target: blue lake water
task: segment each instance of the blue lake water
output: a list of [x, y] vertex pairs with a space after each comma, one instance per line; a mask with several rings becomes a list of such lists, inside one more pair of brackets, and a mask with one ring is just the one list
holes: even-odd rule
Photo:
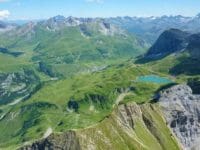
[[163, 84], [172, 83], [172, 80], [171, 80], [167, 78], [162, 77], [155, 75], [147, 75], [145, 76], [141, 76], [137, 78], [137, 81], [142, 82], [147, 82], [152, 83]]

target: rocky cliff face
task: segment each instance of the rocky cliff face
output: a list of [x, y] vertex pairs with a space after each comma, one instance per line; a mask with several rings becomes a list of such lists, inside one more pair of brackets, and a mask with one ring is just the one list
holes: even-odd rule
[[55, 135], [53, 134], [46, 139], [40, 141], [35, 143], [30, 146], [25, 147], [20, 149], [21, 150], [79, 150], [81, 149], [75, 132], [71, 131], [68, 132], [63, 134], [59, 134]]
[[158, 150], [166, 149], [175, 150], [179, 149], [177, 142], [166, 125], [161, 115], [161, 113], [156, 105], [146, 104], [142, 105], [138, 105], [134, 103], [130, 103], [125, 105], [120, 105], [110, 116], [106, 117], [103, 121], [96, 125], [80, 130], [70, 131], [66, 133], [58, 134], [54, 134], [43, 140], [36, 142], [30, 146], [26, 146], [20, 149], [21, 150], [80, 150], [78, 149], [87, 150], [124, 150], [140, 149], [149, 150], [155, 149]]
[[[189, 86], [185, 85], [176, 85], [159, 93], [159, 101], [160, 109], [157, 104], [146, 104], [138, 105], [134, 103], [130, 103], [118, 106], [111, 115], [105, 118], [102, 122], [84, 129], [66, 132], [67, 133], [54, 134], [43, 140], [36, 142], [32, 145], [23, 147], [21, 150], [59, 149], [69, 150], [80, 150], [78, 149], [87, 150], [96, 150], [103, 149], [108, 150], [112, 149], [119, 150], [142, 149], [150, 150], [153, 149], [159, 150], [166, 149], [174, 150], [178, 149], [191, 150], [199, 150], [200, 148], [200, 95], [195, 95]], [[177, 139], [180, 142], [176, 142], [176, 137]]]
[[92, 30], [100, 32], [102, 34], [106, 35], [125, 34], [124, 30], [121, 29], [107, 22], [106, 19], [96, 18], [82, 18], [70, 17], [66, 18], [63, 16], [56, 16], [46, 20], [42, 21], [37, 24], [35, 24], [35, 26], [40, 25], [49, 31], [58, 31], [64, 29], [62, 28], [71, 27], [79, 27], [83, 35], [88, 36], [88, 32]]
[[0, 73], [0, 105], [5, 104], [14, 105], [23, 100], [29, 97], [31, 94], [32, 93], [37, 90], [40, 86], [39, 78], [37, 77], [33, 71], [27, 70], [22, 70], [24, 71], [13, 73], [8, 73], [6, 74]]
[[159, 102], [161, 106], [165, 116], [167, 123], [173, 131], [180, 141], [185, 149], [198, 150], [200, 149], [200, 95], [194, 95], [192, 92], [191, 88], [186, 85], [178, 85], [173, 87], [162, 92], [161, 92]]

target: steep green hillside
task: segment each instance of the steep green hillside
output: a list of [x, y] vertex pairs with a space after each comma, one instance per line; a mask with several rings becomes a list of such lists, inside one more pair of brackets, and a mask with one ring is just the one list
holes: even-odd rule
[[29, 142], [46, 136], [50, 132], [66, 132], [67, 130], [74, 129], [86, 128], [99, 122], [106, 118], [119, 103], [126, 103], [132, 101], [139, 103], [151, 101], [155, 93], [163, 84], [140, 82], [137, 81], [137, 77], [145, 75], [153, 74], [153, 72], [149, 71], [142, 67], [138, 67], [128, 62], [123, 65], [117, 65], [109, 67], [102, 71], [90, 74], [78, 75], [69, 79], [57, 81], [52, 81], [47, 83], [36, 93], [27, 100], [11, 107], [6, 105], [4, 106], [0, 106], [1, 111], [0, 128], [1, 135], [0, 136], [0, 147], [2, 148], [18, 144]]
[[[4, 59], [0, 59], [4, 65], [0, 66], [3, 71], [19, 70], [17, 68], [34, 66], [37, 70], [42, 72], [51, 77], [62, 76], [69, 76], [79, 72], [84, 72], [98, 70], [108, 65], [128, 58], [135, 57], [141, 54], [145, 51], [145, 46], [141, 44], [137, 38], [122, 30], [112, 25], [107, 23], [103, 20], [94, 20], [75, 25], [65, 18], [55, 17], [48, 20], [42, 21], [38, 23], [32, 23], [26, 24], [15, 29], [0, 35], [1, 48], [5, 48], [10, 52], [20, 52], [23, 54], [17, 57], [16, 57], [0, 52], [0, 57], [7, 57]], [[72, 24], [63, 24], [67, 22]]]
[[82, 149], [88, 149], [92, 147], [96, 149], [107, 149], [126, 150], [130, 150], [134, 149], [136, 150], [141, 149], [148, 150], [155, 149], [153, 150], [169, 149], [174, 150], [179, 149], [177, 142], [171, 134], [164, 121], [159, 111], [159, 107], [150, 105], [149, 104], [137, 105], [133, 103], [131, 103], [124, 105], [120, 105], [111, 115], [98, 125], [84, 130], [78, 131], [77, 136], [78, 136], [80, 145]]
[[[98, 149], [134, 149], [179, 149], [177, 142], [168, 128], [164, 120], [157, 104], [153, 103], [159, 90], [170, 85], [177, 80], [169, 75], [173, 69], [193, 54], [187, 52], [168, 56], [161, 60], [156, 60], [143, 64], [136, 64], [132, 63], [133, 58], [145, 52], [145, 46], [137, 38], [114, 26], [105, 22], [103, 19], [85, 20], [80, 20], [76, 18], [66, 18], [58, 16], [38, 23], [30, 23], [19, 27], [0, 36], [0, 41], [1, 45], [0, 52], [0, 76], [1, 83], [0, 94], [0, 149], [15, 149], [24, 145], [30, 145], [36, 141], [51, 137], [55, 135], [66, 136], [72, 139], [72, 143], [79, 143], [82, 149], [90, 149], [89, 145]], [[163, 78], [170, 82], [156, 82], [154, 81]], [[147, 80], [140, 80], [141, 77], [151, 77]], [[96, 137], [96, 132], [99, 134], [100, 139]], [[181, 78], [178, 82], [186, 79]]]
[[161, 34], [161, 35], [155, 43], [144, 56], [137, 60], [136, 63], [142, 64], [145, 65], [153, 70], [176, 76], [183, 76], [187, 77], [194, 76], [199, 76], [200, 72], [200, 65], [199, 67], [200, 59], [200, 43], [200, 35], [198, 34], [192, 34], [175, 29], [170, 29]]
[[63, 133], [57, 133], [53, 134], [47, 138], [36, 142], [34, 144], [23, 147], [21, 150], [30, 149], [55, 149], [58, 147], [62, 147], [63, 149], [78, 150], [82, 149], [83, 150], [93, 149], [100, 150], [102, 149], [107, 150], [111, 149], [120, 150], [160, 150], [165, 149], [176, 150], [180, 149], [176, 140], [166, 125], [166, 124], [162, 117], [161, 112], [158, 105], [154, 105], [148, 104], [138, 105], [132, 102], [125, 105], [121, 105], [117, 108], [105, 119], [99, 123], [95, 125], [84, 129], [78, 130], [74, 130]]
[[[45, 83], [54, 80], [69, 78], [73, 76], [73, 75], [87, 73], [105, 69], [109, 65], [118, 63], [125, 60], [136, 56], [140, 54], [145, 50], [144, 46], [139, 43], [137, 38], [114, 26], [105, 22], [104, 20], [100, 19], [88, 21], [83, 21], [79, 24], [76, 24], [76, 20], [72, 18], [65, 18], [61, 16], [58, 16], [36, 23], [31, 22], [0, 34], [0, 77], [2, 76], [1, 80], [3, 88], [0, 88], [0, 104], [17, 102], [25, 100], [38, 90]], [[27, 75], [23, 70], [27, 70], [34, 75], [34, 79], [27, 77], [30, 73]], [[21, 77], [15, 77], [14, 75], [17, 75]], [[27, 84], [27, 87], [22, 87]]]

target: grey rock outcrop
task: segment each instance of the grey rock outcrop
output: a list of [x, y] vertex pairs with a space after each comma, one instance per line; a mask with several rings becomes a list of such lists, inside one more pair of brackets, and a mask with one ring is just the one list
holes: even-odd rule
[[63, 134], [57, 135], [56, 136], [53, 134], [47, 138], [38, 142], [36, 142], [29, 146], [26, 146], [18, 150], [80, 150], [80, 147], [79, 142], [74, 131], [70, 131], [68, 132]]
[[199, 150], [200, 148], [200, 95], [194, 95], [190, 87], [186, 85], [177, 85], [170, 88], [161, 92], [159, 102], [164, 113], [167, 123], [173, 131], [175, 135], [176, 135], [180, 142], [186, 150]]
[[39, 88], [40, 88], [40, 84], [39, 79], [35, 74], [33, 71], [28, 70], [24, 70], [15, 73], [11, 73], [5, 74], [0, 73], [0, 105], [5, 104], [13, 105], [24, 99], [25, 99], [28, 97]]

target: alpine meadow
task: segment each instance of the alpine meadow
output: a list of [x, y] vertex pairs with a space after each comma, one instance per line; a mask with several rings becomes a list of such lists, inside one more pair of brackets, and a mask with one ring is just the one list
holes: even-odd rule
[[200, 1], [196, 0], [191, 1], [183, 0], [169, 0], [165, 2], [158, 0], [147, 1], [129, 0], [50, 0], [25, 0], [0, 0], [0, 150], [200, 150], [200, 13]]

